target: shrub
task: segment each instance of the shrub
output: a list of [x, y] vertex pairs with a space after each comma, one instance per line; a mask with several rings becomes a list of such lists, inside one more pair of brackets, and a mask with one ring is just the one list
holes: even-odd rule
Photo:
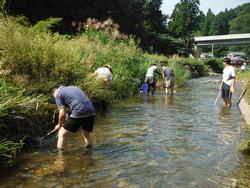
[[223, 66], [222, 59], [218, 58], [210, 58], [202, 60], [206, 66], [208, 66], [211, 71], [214, 72], [218, 73], [222, 73], [223, 69]]

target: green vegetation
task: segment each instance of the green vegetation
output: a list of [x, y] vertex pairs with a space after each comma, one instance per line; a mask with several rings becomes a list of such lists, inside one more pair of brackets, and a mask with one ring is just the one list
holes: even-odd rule
[[[110, 102], [134, 95], [138, 90], [139, 84], [143, 81], [148, 65], [155, 62], [160, 68], [160, 61], [167, 61], [174, 70], [176, 75], [176, 84], [179, 88], [184, 85], [187, 79], [206, 75], [210, 72], [222, 72], [221, 59], [207, 59], [201, 61], [179, 57], [184, 55], [188, 56], [192, 49], [194, 35], [214, 35], [249, 32], [249, 2], [234, 9], [226, 10], [215, 16], [210, 9], [206, 15], [198, 10], [199, 0], [182, 0], [176, 6], [171, 17], [172, 21], [167, 25], [168, 17], [160, 11], [162, 0], [145, 1], [141, 0], [119, 1], [84, 1], [80, 0], [70, 1], [65, 0], [50, 2], [40, 0], [34, 1], [26, 1], [0, 0], [0, 12], [8, 13], [12, 15], [23, 15], [27, 17], [9, 17], [0, 15], [0, 148], [0, 166], [11, 165], [15, 160], [17, 154], [22, 147], [32, 142], [33, 138], [42, 135], [54, 126], [52, 117], [55, 107], [50, 91], [51, 87], [56, 84], [71, 85], [76, 85], [82, 88], [93, 101], [103, 100]], [[92, 73], [100, 66], [107, 63], [112, 66], [114, 73], [113, 85], [108, 87], [97, 81]], [[231, 47], [214, 48], [214, 54], [219, 57], [225, 56], [226, 52], [237, 48]], [[236, 51], [242, 50], [249, 55], [250, 47], [238, 47]], [[236, 79], [249, 78], [249, 73], [240, 73]], [[250, 89], [245, 94], [247, 101], [250, 101]], [[159, 54], [170, 55], [179, 54], [172, 57], [168, 57]], [[249, 142], [245, 142], [244, 146], [249, 146]], [[87, 19], [92, 16], [98, 19]], [[250, 87], [249, 83], [246, 87]]]
[[[166, 55], [173, 55], [175, 54], [188, 56], [188, 53], [192, 52], [193, 44], [194, 43], [193, 36], [220, 35], [238, 33], [249, 33], [249, 12], [250, 3], [246, 3], [233, 9], [223, 11], [216, 15], [209, 8], [207, 13], [199, 10], [200, 0], [182, 0], [176, 3], [175, 7], [171, 15], [164, 15], [160, 9], [162, 4], [162, 0], [154, 0], [148, 1], [140, 0], [120, 1], [122, 0], [104, 2], [103, 0], [87, 1], [80, 0], [68, 1], [64, 0], [58, 1], [48, 2], [40, 0], [36, 3], [32, 1], [27, 1], [21, 0], [17, 1], [11, 0], [0, 0], [0, 12], [4, 11], [12, 15], [25, 15], [31, 24], [35, 24], [40, 21], [53, 17], [63, 19], [53, 30], [64, 34], [76, 34], [80, 31], [84, 30], [84, 26], [88, 18], [95, 18], [102, 21], [110, 18], [116, 22], [119, 26], [120, 31], [128, 35], [133, 35], [137, 41], [141, 41], [138, 44], [143, 50], [152, 53], [158, 53]], [[214, 54], [218, 57], [223, 57], [230, 51], [243, 51], [249, 55], [250, 51], [249, 46], [217, 47], [214, 50]], [[209, 51], [212, 49], [207, 49], [204, 51]]]
[[169, 23], [169, 29], [172, 34], [177, 37], [180, 37], [184, 42], [188, 50], [192, 49], [192, 45], [193, 43], [192, 41], [194, 32], [197, 28], [199, 19], [198, 15], [200, 14], [199, 7], [199, 0], [181, 0], [180, 3], [177, 3], [170, 18], [171, 20]]
[[17, 152], [19, 152], [23, 145], [24, 144], [22, 140], [21, 139], [19, 143], [16, 142], [4, 140], [0, 140], [0, 166], [4, 166], [8, 165], [8, 166], [12, 165], [16, 158], [17, 154]]
[[[248, 83], [245, 85], [245, 89], [247, 89], [244, 95], [244, 99], [250, 104], [250, 80], [249, 82], [250, 75], [250, 71], [245, 72], [241, 72], [241, 70], [237, 75], [237, 80], [243, 80]], [[241, 143], [237, 146], [239, 151], [247, 155], [249, 155], [250, 151], [250, 141], [249, 137], [239, 142]], [[248, 187], [249, 183], [249, 174], [248, 174], [245, 172], [244, 174], [240, 176], [238, 182], [237, 186], [240, 187]], [[244, 125], [239, 128], [240, 132], [243, 132], [249, 135], [250, 131], [250, 126], [245, 123]], [[241, 171], [247, 171], [244, 169], [248, 169], [249, 168], [249, 164], [245, 163], [243, 163]]]
[[221, 73], [222, 73], [224, 66], [222, 62], [223, 62], [223, 59], [219, 58], [210, 58], [202, 60], [207, 67], [209, 68], [210, 72]]
[[250, 76], [250, 72], [249, 70], [245, 72], [238, 72], [237, 76], [237, 80], [242, 80], [246, 82], [247, 84], [246, 83], [245, 88], [247, 88], [247, 89], [244, 95], [245, 100], [250, 104], [250, 79], [249, 81]]
[[[199, 16], [200, 20], [199, 23], [199, 27], [195, 34], [198, 36], [223, 35], [230, 34], [249, 33], [250, 31], [249, 17], [250, 15], [250, 3], [246, 3], [242, 5], [230, 10], [226, 9], [218, 14], [216, 16], [209, 8], [207, 13], [204, 13], [207, 15], [201, 14]], [[250, 53], [250, 47], [245, 45], [239, 46], [240, 45], [234, 46], [232, 45], [228, 47], [216, 47], [214, 50], [214, 55], [217, 57], [223, 57], [231, 51], [240, 51], [245, 52], [249, 57]], [[203, 51], [207, 52], [211, 51], [211, 48], [207, 48]]]
[[[93, 101], [105, 101], [110, 102], [134, 95], [138, 92], [139, 85], [143, 81], [148, 65], [154, 62], [158, 66], [160, 72], [161, 61], [169, 61], [176, 74], [176, 83], [178, 87], [183, 86], [190, 77], [203, 75], [206, 70], [202, 63], [194, 59], [187, 59], [176, 56], [172, 58], [167, 58], [162, 55], [157, 55], [145, 53], [140, 49], [134, 39], [130, 37], [122, 35], [115, 29], [114, 23], [109, 19], [110, 24], [105, 26], [103, 31], [94, 29], [95, 25], [87, 28], [85, 32], [81, 32], [75, 36], [62, 35], [50, 32], [51, 28], [59, 23], [60, 19], [50, 19], [38, 22], [36, 25], [31, 26], [24, 17], [15, 18], [11, 17], [2, 16], [0, 18], [0, 81], [0, 135], [7, 141], [18, 143], [21, 139], [25, 143], [32, 143], [34, 137], [40, 136], [53, 127], [52, 122], [52, 117], [55, 107], [50, 91], [55, 84], [72, 85], [76, 85], [83, 89]], [[105, 86], [92, 75], [96, 69], [106, 63], [111, 64], [113, 71], [113, 82], [112, 86]], [[106, 22], [96, 22], [104, 26]], [[191, 72], [197, 72], [197, 75], [191, 75]], [[13, 151], [18, 151], [14, 146]]]

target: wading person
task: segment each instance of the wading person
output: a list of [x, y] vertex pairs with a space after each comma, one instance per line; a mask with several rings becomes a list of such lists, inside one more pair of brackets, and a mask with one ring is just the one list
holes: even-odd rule
[[222, 82], [220, 87], [222, 96], [224, 103], [225, 106], [230, 107], [232, 104], [231, 98], [234, 91], [235, 79], [235, 71], [233, 66], [231, 66], [231, 60], [228, 58], [224, 58], [223, 65], [224, 63], [224, 66], [222, 78]]
[[110, 85], [112, 82], [113, 75], [112, 68], [110, 65], [107, 64], [103, 65], [104, 66], [98, 68], [95, 72], [94, 74], [96, 75], [97, 79], [102, 79], [106, 85]]
[[149, 87], [147, 83], [145, 81], [143, 84], [142, 82], [140, 89], [140, 93], [143, 93], [144, 95], [148, 94], [148, 87]]
[[163, 77], [165, 90], [166, 94], [173, 94], [174, 92], [175, 81], [175, 77], [174, 70], [169, 68], [167, 64], [165, 62], [162, 67], [162, 75]]
[[157, 67], [156, 64], [150, 64], [147, 70], [146, 77], [145, 75], [145, 79], [144, 83], [145, 81], [148, 85], [148, 96], [151, 89], [152, 96], [153, 94], [154, 96], [154, 92], [156, 88], [156, 76], [155, 72], [156, 73], [160, 75], [162, 74], [157, 71]]
[[[53, 95], [55, 99], [56, 104], [59, 110], [58, 125], [55, 126], [54, 131], [58, 131], [58, 135], [57, 148], [60, 149], [64, 149], [66, 146], [66, 141], [69, 133], [71, 132], [75, 133], [81, 126], [82, 130], [82, 133], [85, 144], [85, 147], [91, 147], [90, 138], [90, 134], [93, 130], [94, 121], [95, 117], [95, 110], [93, 104], [81, 89], [77, 87], [73, 86], [61, 86], [61, 87], [53, 89]], [[69, 117], [65, 120], [66, 114], [66, 108], [69, 108], [69, 113], [70, 113]]]

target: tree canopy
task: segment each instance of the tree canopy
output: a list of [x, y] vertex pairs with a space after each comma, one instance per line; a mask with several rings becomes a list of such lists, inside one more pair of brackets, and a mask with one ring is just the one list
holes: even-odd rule
[[175, 36], [178, 37], [182, 38], [185, 42], [186, 46], [190, 49], [190, 42], [192, 38], [194, 31], [198, 28], [199, 14], [200, 13], [199, 8], [199, 0], [181, 0], [175, 7], [172, 14], [170, 18], [169, 27], [170, 32]]
[[162, 4], [162, 0], [105, 0], [107, 1], [99, 0], [37, 0], [33, 1], [29, 0], [0, 0], [0, 11], [14, 16], [19, 15], [25, 16], [29, 21], [31, 25], [35, 24], [40, 21], [50, 18], [57, 18], [61, 20], [59, 24], [53, 26], [52, 32], [59, 32], [63, 34], [77, 34], [88, 18], [94, 18], [101, 22], [108, 19], [112, 19], [114, 23], [119, 24], [119, 31], [125, 34], [134, 36], [139, 43], [140, 47], [149, 52], [160, 53], [167, 55], [176, 54], [186, 54], [191, 51], [193, 42], [193, 35], [217, 35], [233, 33], [239, 33], [250, 32], [249, 20], [250, 4], [249, 2], [234, 9], [226, 10], [216, 15], [209, 9], [206, 15], [199, 10], [199, 0], [181, 0], [177, 3], [171, 16], [164, 15], [160, 9]]

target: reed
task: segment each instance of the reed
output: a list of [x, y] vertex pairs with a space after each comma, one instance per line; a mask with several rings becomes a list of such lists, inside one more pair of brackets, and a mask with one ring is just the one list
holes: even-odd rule
[[5, 165], [11, 166], [15, 161], [17, 155], [20, 151], [24, 144], [23, 139], [18, 142], [8, 141], [3, 139], [1, 140], [0, 141], [0, 165], [3, 166], [7, 166]]
[[[57, 33], [51, 33], [50, 29], [53, 25], [58, 23], [60, 19], [50, 19], [42, 21], [32, 26], [22, 17], [17, 18], [0, 15], [0, 135], [5, 139], [2, 146], [11, 147], [15, 150], [15, 145], [6, 144], [7, 140], [16, 143], [24, 138], [23, 142], [27, 143], [32, 137], [43, 134], [52, 127], [50, 124], [55, 106], [50, 90], [55, 84], [70, 85], [76, 85], [83, 89], [88, 96], [93, 100], [100, 100], [111, 102], [122, 98], [131, 96], [137, 92], [140, 82], [144, 80], [147, 68], [150, 63], [156, 63], [159, 67], [161, 61], [169, 59], [171, 67], [175, 70], [176, 76], [176, 83], [178, 87], [182, 86], [190, 76], [190, 72], [185, 68], [181, 62], [187, 60], [179, 57], [167, 58], [160, 55], [144, 53], [138, 46], [138, 42], [132, 37], [117, 32], [117, 25], [109, 21], [100, 24], [107, 25], [112, 29], [104, 28], [100, 30], [98, 21], [93, 28], [89, 28], [75, 36], [61, 35]], [[104, 64], [111, 64], [113, 71], [113, 84], [110, 86], [106, 86], [96, 79], [93, 74], [95, 70]], [[97, 25], [99, 29], [94, 29]]]

